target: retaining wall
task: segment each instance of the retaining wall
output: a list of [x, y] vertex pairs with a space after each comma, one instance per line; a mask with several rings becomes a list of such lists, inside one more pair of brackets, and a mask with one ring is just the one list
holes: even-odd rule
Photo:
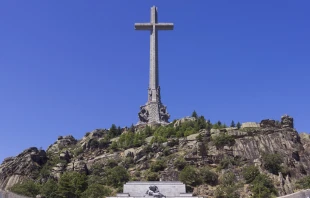
[[14, 193], [9, 192], [0, 190], [0, 198], [28, 198], [30, 197], [26, 197], [24, 196], [18, 195]]
[[306, 189], [308, 190], [302, 190], [298, 192], [291, 194], [279, 197], [280, 198], [310, 198], [310, 189]]

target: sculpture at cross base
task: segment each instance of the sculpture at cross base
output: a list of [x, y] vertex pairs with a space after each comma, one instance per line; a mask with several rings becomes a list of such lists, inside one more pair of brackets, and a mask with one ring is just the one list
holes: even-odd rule
[[151, 9], [151, 19], [150, 23], [135, 23], [135, 30], [146, 30], [150, 31], [150, 68], [149, 79], [148, 96], [148, 100], [146, 104], [140, 107], [140, 111], [138, 114], [139, 120], [138, 124], [153, 123], [158, 123], [165, 124], [169, 123], [170, 116], [167, 110], [167, 107], [162, 104], [161, 99], [160, 88], [159, 84], [158, 63], [158, 30], [173, 30], [174, 26], [173, 23], [158, 23], [158, 16], [157, 7], [153, 6]]

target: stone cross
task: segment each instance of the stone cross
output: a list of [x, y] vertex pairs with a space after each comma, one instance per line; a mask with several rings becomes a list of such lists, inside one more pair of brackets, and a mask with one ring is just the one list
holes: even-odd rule
[[135, 23], [135, 30], [146, 30], [150, 31], [150, 69], [149, 80], [148, 97], [148, 101], [145, 105], [140, 107], [140, 111], [138, 114], [140, 120], [138, 124], [153, 123], [163, 123], [163, 124], [167, 123], [170, 116], [167, 111], [165, 106], [161, 103], [161, 99], [159, 82], [158, 67], [158, 30], [173, 30], [173, 23], [158, 23], [157, 7], [153, 6], [151, 9], [151, 19], [150, 23]]
[[173, 30], [174, 25], [172, 24], [174, 23], [158, 23], [158, 20], [157, 7], [153, 6], [151, 9], [151, 19], [150, 23], [135, 23], [135, 29], [138, 30], [149, 30], [150, 32], [150, 61], [149, 92], [149, 101], [156, 102], [161, 99], [160, 98], [155, 96], [160, 95], [158, 92], [159, 83], [158, 68], [158, 30]]

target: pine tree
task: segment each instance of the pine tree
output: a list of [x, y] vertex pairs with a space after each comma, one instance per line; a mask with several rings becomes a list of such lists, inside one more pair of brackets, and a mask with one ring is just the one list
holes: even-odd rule
[[241, 127], [241, 125], [239, 121], [236, 126], [239, 130]]
[[196, 118], [197, 120], [198, 116], [198, 115], [195, 110], [194, 110], [191, 116], [192, 117]]
[[230, 127], [236, 127], [236, 126], [233, 120], [232, 121]]
[[133, 124], [132, 124], [130, 128], [129, 127], [129, 131], [134, 133], [135, 132], [135, 128]]
[[112, 138], [116, 137], [118, 132], [117, 129], [116, 125], [114, 124], [113, 123], [109, 131], [109, 137]]
[[122, 129], [121, 131], [120, 125], [117, 129], [117, 136], [121, 135], [122, 133]]
[[219, 126], [221, 126], [222, 125], [221, 121], [218, 121], [217, 124]]
[[209, 118], [206, 124], [206, 128], [209, 132], [210, 131], [212, 127], [212, 124]]

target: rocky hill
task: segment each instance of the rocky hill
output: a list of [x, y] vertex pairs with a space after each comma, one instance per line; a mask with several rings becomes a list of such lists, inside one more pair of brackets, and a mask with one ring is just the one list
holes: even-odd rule
[[[127, 128], [118, 128], [114, 125], [109, 129], [98, 129], [87, 133], [81, 140], [77, 140], [72, 136], [61, 136], [45, 151], [34, 147], [24, 150], [19, 156], [6, 158], [0, 166], [0, 189], [9, 190], [22, 194], [30, 196], [41, 194], [47, 197], [95, 197], [94, 192], [103, 195], [109, 195], [121, 190], [122, 184], [129, 180], [158, 180], [167, 181], [180, 180], [186, 183], [188, 190], [197, 195], [212, 197], [258, 197], [257, 193], [266, 193], [265, 197], [274, 195], [278, 196], [290, 194], [309, 185], [310, 163], [310, 137], [307, 133], [299, 134], [293, 127], [293, 118], [286, 115], [281, 117], [281, 121], [271, 120], [263, 120], [259, 123], [245, 123], [240, 127], [225, 127], [220, 123], [212, 124], [201, 116], [189, 117], [177, 120], [166, 126], [139, 126]], [[69, 192], [73, 181], [79, 181], [79, 188], [74, 183], [75, 192]], [[30, 188], [38, 191], [28, 192]]]

